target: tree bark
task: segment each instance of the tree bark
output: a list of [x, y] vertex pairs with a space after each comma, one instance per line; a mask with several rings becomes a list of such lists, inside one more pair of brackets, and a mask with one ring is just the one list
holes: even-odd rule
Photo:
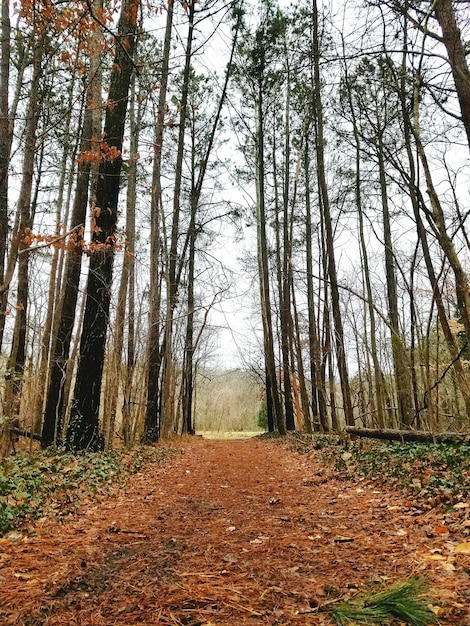
[[56, 311], [59, 321], [53, 342], [48, 385], [44, 413], [41, 442], [41, 446], [45, 448], [51, 445], [57, 445], [61, 439], [63, 427], [64, 401], [64, 393], [67, 377], [68, 361], [75, 320], [81, 269], [84, 226], [87, 212], [91, 161], [85, 157], [92, 149], [92, 124], [93, 110], [91, 105], [93, 101], [93, 94], [88, 90], [82, 129], [82, 134], [79, 151], [75, 195], [70, 225], [71, 229], [76, 229], [69, 239], [66, 254], [62, 295]]
[[374, 370], [373, 374], [375, 386], [377, 418], [379, 427], [385, 427], [385, 419], [384, 408], [385, 404], [383, 375], [378, 356], [375, 312], [373, 305], [373, 295], [370, 275], [369, 260], [365, 236], [361, 181], [361, 171], [360, 140], [353, 100], [346, 66], [345, 65], [347, 95], [351, 116], [353, 130], [355, 154], [355, 197], [358, 216], [359, 236], [363, 273], [363, 277], [366, 289], [368, 313], [370, 322], [370, 349]]
[[101, 448], [103, 444], [99, 423], [100, 400], [112, 281], [117, 211], [122, 161], [122, 147], [129, 89], [133, 65], [133, 55], [136, 41], [138, 0], [125, 0], [121, 10], [113, 69], [111, 74], [107, 109], [105, 118], [103, 152], [96, 192], [96, 205], [93, 212], [94, 220], [88, 277], [85, 311], [83, 323], [77, 374], [67, 435], [67, 446], [73, 450]]
[[326, 399], [326, 390], [323, 383], [321, 347], [315, 312], [315, 302], [313, 278], [313, 256], [312, 219], [310, 185], [310, 167], [309, 146], [307, 140], [304, 155], [305, 185], [305, 194], [306, 213], [305, 226], [306, 248], [307, 292], [309, 350], [312, 403], [313, 424], [314, 428], [320, 428], [325, 432], [329, 431], [328, 414]]
[[[269, 264], [266, 227], [265, 182], [264, 131], [263, 71], [264, 62], [260, 62], [260, 74], [258, 78], [258, 92], [256, 96], [256, 136], [255, 140], [256, 148], [256, 209], [257, 231], [257, 246], [260, 288], [260, 297], [263, 327], [264, 350], [267, 378], [266, 390], [268, 407], [271, 405], [273, 420], [280, 435], [287, 434], [285, 420], [282, 410], [277, 382], [276, 366], [274, 350], [274, 344], [269, 277]], [[260, 42], [260, 53], [264, 55], [264, 43]]]
[[173, 2], [168, 2], [167, 7], [167, 16], [163, 52], [162, 65], [157, 116], [155, 131], [151, 204], [150, 263], [150, 296], [148, 350], [147, 399], [144, 432], [144, 439], [148, 441], [157, 441], [160, 436], [160, 429], [159, 408], [161, 404], [160, 391], [160, 383], [162, 359], [162, 351], [160, 345], [160, 323], [161, 287], [162, 273], [160, 268], [161, 254], [160, 228], [161, 212], [161, 170], [166, 101], [169, 73], [169, 65], [174, 7]]
[[[46, 316], [41, 344], [41, 354], [40, 361], [36, 375], [37, 381], [37, 391], [34, 404], [35, 412], [33, 418], [34, 432], [40, 433], [42, 429], [42, 424], [44, 409], [44, 400], [47, 393], [49, 379], [48, 372], [48, 367], [54, 348], [53, 330], [56, 310], [60, 301], [59, 292], [61, 281], [61, 276], [60, 272], [61, 266], [59, 262], [62, 257], [63, 251], [56, 246], [53, 250], [49, 281]], [[64, 198], [67, 178], [71, 178], [70, 173], [74, 171], [74, 163], [78, 147], [77, 145], [71, 145], [69, 139], [71, 128], [73, 101], [76, 96], [75, 91], [76, 83], [74, 78], [69, 88], [67, 112], [65, 121], [64, 134], [65, 138], [61, 161], [60, 174], [56, 204], [55, 225], [56, 236], [61, 236], [61, 225], [68, 223], [63, 214], [69, 215], [70, 192], [65, 201], [66, 207], [64, 212]], [[83, 106], [80, 117], [83, 115]]]
[[470, 70], [467, 62], [465, 45], [462, 40], [460, 30], [457, 24], [455, 11], [452, 0], [437, 0], [434, 4], [434, 13], [442, 31], [442, 39], [446, 48], [460, 106], [462, 120], [470, 148]]
[[174, 430], [175, 413], [174, 408], [174, 391], [175, 385], [173, 359], [174, 316], [178, 301], [178, 294], [180, 275], [178, 268], [182, 266], [182, 260], [178, 254], [178, 243], [180, 236], [181, 195], [183, 178], [183, 162], [185, 142], [185, 131], [188, 114], [188, 99], [194, 28], [195, 0], [189, 0], [188, 33], [186, 43], [185, 64], [183, 72], [183, 84], [179, 109], [180, 108], [178, 143], [175, 171], [175, 181], [173, 195], [173, 209], [169, 252], [167, 262], [167, 303], [165, 323], [165, 328], [162, 381], [162, 409], [160, 429], [160, 436], [164, 438], [170, 437]]
[[[129, 113], [130, 146], [127, 173], [126, 231], [126, 246], [122, 266], [114, 328], [112, 355], [110, 359], [109, 370], [109, 383], [105, 401], [105, 443], [106, 449], [112, 449], [120, 387], [124, 380], [128, 381], [127, 385], [122, 384], [122, 390], [124, 398], [124, 406], [129, 407], [129, 399], [128, 395], [130, 391], [129, 377], [132, 377], [133, 362], [128, 362], [126, 367], [122, 368], [127, 295], [130, 290], [130, 283], [133, 273], [135, 245], [135, 212], [137, 195], [136, 191], [137, 181], [137, 158], [141, 121], [141, 108], [139, 99], [137, 114], [135, 108], [136, 96], [134, 71], [131, 81]], [[124, 439], [129, 446], [130, 417], [126, 414], [126, 423], [123, 422]], [[132, 335], [134, 328], [129, 328]], [[128, 310], [131, 315], [130, 306]]]
[[316, 131], [316, 141], [317, 173], [322, 213], [324, 222], [328, 263], [327, 273], [330, 283], [331, 299], [336, 341], [335, 342], [335, 350], [340, 379], [343, 404], [344, 418], [347, 425], [354, 425], [354, 420], [351, 402], [348, 371], [345, 350], [343, 325], [337, 276], [333, 230], [326, 176], [324, 155], [323, 110], [321, 91], [320, 68], [320, 55], [317, 0], [313, 0], [313, 31], [312, 35], [314, 68], [314, 100]]
[[397, 285], [391, 228], [384, 154], [384, 150], [382, 138], [382, 130], [379, 129], [376, 146], [379, 169], [384, 239], [386, 284], [387, 288], [387, 298], [391, 335], [392, 353], [398, 408], [398, 414], [399, 422], [404, 425], [410, 425], [414, 417], [413, 403], [411, 394], [409, 357], [401, 335], [398, 306]]
[[[9, 92], [10, 70], [10, 46], [11, 28], [9, 13], [10, 0], [2, 0], [1, 7], [0, 82], [0, 285], [4, 279], [7, 246], [8, 224], [8, 179], [12, 136], [9, 119]], [[2, 309], [0, 315], [4, 317]], [[0, 349], [2, 343], [0, 337]]]
[[23, 380], [26, 350], [27, 316], [28, 297], [29, 255], [28, 251], [32, 224], [31, 212], [32, 192], [37, 142], [36, 134], [39, 115], [39, 84], [42, 73], [42, 64], [47, 32], [43, 31], [40, 35], [33, 52], [33, 71], [28, 106], [26, 114], [25, 145], [23, 159], [23, 174], [18, 204], [19, 228], [13, 248], [16, 248], [17, 254], [12, 251], [13, 257], [17, 257], [18, 263], [16, 312], [12, 346], [7, 366], [4, 408], [6, 416], [18, 418], [19, 413], [21, 388]]

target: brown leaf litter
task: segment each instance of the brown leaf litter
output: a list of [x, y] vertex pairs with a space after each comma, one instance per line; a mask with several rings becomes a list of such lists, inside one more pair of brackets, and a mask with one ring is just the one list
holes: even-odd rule
[[[159, 625], [215, 626], [220, 624], [329, 625], [333, 623], [326, 610], [338, 599], [348, 599], [362, 592], [375, 591], [415, 575], [430, 581], [429, 600], [442, 625], [470, 625], [470, 557], [457, 524], [443, 523], [444, 510], [421, 511], [391, 489], [379, 488], [372, 483], [339, 481], [332, 471], [313, 456], [302, 456], [271, 440], [207, 440], [189, 437], [176, 443], [182, 452], [164, 464], [148, 465], [114, 495], [93, 500], [67, 519], [47, 518], [36, 525], [34, 536], [24, 534], [15, 541], [0, 540], [0, 625], [44, 626]], [[442, 529], [429, 534], [429, 528]]]

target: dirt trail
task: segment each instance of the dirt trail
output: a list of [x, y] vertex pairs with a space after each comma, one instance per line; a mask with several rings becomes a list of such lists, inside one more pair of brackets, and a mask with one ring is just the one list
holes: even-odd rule
[[85, 508], [64, 523], [52, 518], [38, 526], [37, 535], [14, 544], [0, 544], [0, 625], [90, 625], [173, 624], [200, 625], [285, 624], [332, 624], [326, 613], [305, 613], [320, 603], [421, 574], [431, 582], [432, 604], [443, 607], [439, 623], [470, 625], [469, 562], [448, 555], [453, 537], [438, 535], [430, 540], [423, 527], [439, 523], [439, 512], [414, 513], [405, 499], [371, 484], [341, 483], [313, 457], [300, 456], [271, 441], [258, 439], [225, 441], [194, 439], [177, 443], [183, 453], [162, 464], [146, 467], [144, 472], [131, 478], [117, 494]]

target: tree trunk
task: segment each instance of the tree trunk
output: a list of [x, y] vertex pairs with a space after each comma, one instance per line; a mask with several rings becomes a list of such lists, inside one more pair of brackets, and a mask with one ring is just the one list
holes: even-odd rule
[[160, 231], [161, 209], [161, 171], [163, 138], [165, 119], [166, 99], [169, 74], [169, 64], [174, 6], [171, 1], [167, 6], [167, 17], [163, 50], [162, 69], [159, 94], [158, 108], [155, 132], [151, 204], [150, 210], [151, 218], [150, 249], [150, 296], [149, 319], [148, 354], [147, 399], [144, 432], [144, 439], [148, 441], [157, 441], [160, 435], [159, 407], [161, 403], [160, 392], [160, 384], [162, 353], [160, 345], [160, 334], [161, 274], [160, 268], [161, 252]]
[[[102, 36], [99, 30], [94, 30], [91, 35], [92, 39], [88, 87], [86, 91], [80, 143], [78, 151], [75, 193], [69, 227], [74, 231], [68, 242], [65, 252], [65, 264], [59, 299], [56, 304], [49, 368], [49, 377], [44, 412], [41, 444], [43, 448], [58, 444], [62, 439], [64, 414], [68, 403], [68, 393], [75, 359], [69, 358], [75, 323], [82, 263], [82, 255], [89, 197], [94, 194], [91, 178], [93, 172], [99, 165], [100, 148], [98, 143], [101, 136], [101, 111], [102, 107], [101, 86], [101, 42]], [[102, 5], [102, 0], [94, 0], [92, 6], [98, 10]]]
[[164, 341], [165, 349], [163, 353], [164, 362], [162, 384], [162, 410], [160, 430], [161, 437], [167, 438], [174, 432], [174, 412], [173, 391], [175, 386], [174, 382], [173, 351], [174, 323], [174, 315], [177, 305], [180, 274], [177, 270], [183, 265], [178, 253], [178, 243], [180, 236], [181, 193], [183, 178], [183, 162], [185, 142], [185, 130], [188, 113], [187, 109], [192, 53], [194, 26], [195, 0], [190, 0], [189, 4], [188, 27], [188, 32], [186, 44], [185, 63], [183, 74], [183, 83], [180, 106], [178, 145], [175, 169], [175, 182], [173, 194], [173, 210], [169, 253], [167, 261], [167, 304], [165, 324], [165, 336]]
[[138, 0], [126, 0], [122, 6], [113, 68], [111, 74], [107, 109], [105, 118], [103, 152], [96, 192], [96, 201], [87, 287], [86, 302], [80, 346], [79, 360], [70, 420], [67, 432], [67, 446], [73, 450], [100, 448], [103, 444], [99, 424], [100, 400], [111, 292], [118, 201], [122, 160], [121, 156], [128, 96], [133, 65], [132, 60], [136, 41]]
[[262, 82], [262, 77], [259, 77], [259, 86], [256, 105], [256, 205], [257, 235], [257, 246], [260, 288], [260, 298], [263, 328], [264, 350], [267, 378], [266, 388], [268, 408], [271, 404], [273, 420], [280, 435], [286, 434], [286, 426], [284, 416], [282, 412], [277, 380], [274, 345], [269, 277], [269, 265], [266, 226], [265, 191], [264, 128], [264, 110]]
[[[124, 334], [127, 296], [130, 288], [131, 267], [134, 263], [135, 219], [137, 172], [137, 158], [141, 119], [141, 113], [140, 98], [136, 117], [135, 104], [136, 99], [135, 84], [135, 71], [132, 75], [129, 111], [130, 144], [127, 175], [126, 230], [126, 247], [123, 260], [114, 328], [114, 334], [113, 349], [109, 367], [110, 379], [109, 390], [106, 394], [105, 409], [105, 443], [106, 449], [112, 448], [120, 386], [123, 379], [128, 379], [129, 372], [123, 374], [122, 362], [124, 341]], [[123, 424], [123, 430], [129, 433], [129, 424]], [[126, 369], [133, 369], [133, 363], [128, 363]], [[129, 405], [128, 399], [124, 394], [124, 404]]]
[[388, 309], [391, 333], [392, 353], [398, 408], [399, 423], [408, 426], [413, 422], [414, 414], [410, 383], [410, 370], [408, 354], [401, 335], [399, 318], [396, 273], [392, 239], [386, 177], [386, 168], [384, 158], [384, 148], [382, 142], [381, 130], [379, 130], [377, 141], [377, 155], [378, 159], [382, 209], [385, 256], [385, 265]]
[[309, 145], [307, 140], [304, 155], [305, 185], [305, 197], [306, 213], [305, 226], [306, 248], [307, 292], [309, 349], [312, 404], [312, 409], [314, 428], [320, 426], [325, 433], [329, 430], [328, 411], [325, 398], [326, 390], [322, 380], [322, 364], [321, 347], [315, 312], [315, 302], [313, 278], [313, 250], [311, 200], [310, 189], [310, 170]]
[[469, 146], [470, 148], [470, 70], [466, 59], [467, 52], [461, 37], [460, 29], [457, 24], [455, 11], [452, 0], [437, 0], [433, 5], [436, 18], [440, 25], [442, 32], [442, 39], [446, 48], [453, 76], [460, 107], [462, 120], [466, 133]]
[[355, 196], [358, 218], [360, 247], [361, 255], [361, 266], [366, 289], [369, 320], [370, 322], [370, 350], [374, 369], [373, 373], [375, 386], [377, 418], [379, 427], [385, 427], [384, 405], [385, 407], [383, 375], [378, 356], [379, 353], [377, 343], [375, 310], [373, 304], [373, 294], [371, 282], [369, 264], [369, 258], [366, 241], [364, 225], [364, 215], [362, 199], [361, 176], [360, 139], [347, 71], [345, 66], [348, 103], [352, 120], [355, 154]]
[[[44, 409], [44, 401], [48, 386], [48, 365], [53, 349], [53, 330], [56, 308], [59, 303], [58, 291], [61, 277], [59, 272], [60, 268], [59, 258], [62, 252], [56, 246], [53, 251], [49, 281], [46, 317], [41, 345], [41, 355], [37, 373], [37, 391], [34, 406], [35, 411], [33, 421], [34, 425], [34, 432], [41, 432]], [[56, 203], [55, 230], [57, 237], [61, 234], [61, 225], [65, 223], [63, 208], [67, 177], [70, 177], [69, 162], [72, 172], [78, 146], [71, 146], [68, 138], [70, 134], [73, 103], [75, 96], [75, 81], [72, 80], [69, 91], [67, 113], [65, 122], [64, 135], [67, 138], [64, 143], [61, 162], [57, 199]], [[67, 205], [65, 215], [70, 211]], [[69, 194], [66, 202], [71, 202]]]
[[350, 427], [346, 427], [346, 432], [351, 435], [361, 437], [387, 440], [408, 441], [427, 443], [457, 443], [468, 444], [470, 441], [470, 434], [449, 432], [441, 433], [432, 433], [424, 431], [375, 429], [371, 429]]
[[[298, 388], [297, 390], [296, 375], [293, 371], [293, 390], [294, 400], [300, 394], [301, 417], [302, 425], [301, 430], [306, 433], [313, 433], [313, 427], [311, 419], [311, 412], [305, 376], [304, 364], [302, 350], [301, 335], [299, 323], [298, 313], [295, 296], [295, 289], [292, 281], [291, 285], [292, 295], [293, 327], [294, 327], [294, 334], [291, 347], [291, 362], [294, 363], [294, 351], [296, 356], [298, 376]], [[298, 402], [294, 401], [297, 414], [299, 409]]]
[[[290, 167], [290, 90], [286, 89], [285, 116], [285, 131], [283, 184], [282, 213], [282, 268], [279, 282], [280, 298], [280, 324], [284, 395], [284, 412], [287, 431], [293, 431], [296, 427], [294, 417], [293, 394], [291, 377], [294, 373], [290, 359], [290, 346], [292, 338], [291, 291], [290, 287], [292, 270], [291, 266], [292, 252], [291, 248], [289, 199]], [[287, 84], [290, 84], [288, 53], [284, 61], [287, 65]]]
[[[12, 136], [9, 120], [9, 91], [10, 69], [10, 45], [11, 27], [9, 13], [10, 0], [2, 0], [1, 7], [0, 81], [0, 285], [4, 280], [5, 266], [7, 247], [8, 223], [8, 181]], [[2, 309], [0, 315], [4, 317]], [[0, 338], [0, 349], [2, 343]]]
[[193, 401], [194, 373], [193, 362], [195, 346], [194, 345], [194, 315], [195, 307], [194, 292], [196, 239], [197, 235], [196, 228], [196, 216], [198, 208], [198, 198], [195, 197], [195, 190], [193, 185], [191, 196], [191, 212], [190, 221], [188, 229], [189, 243], [188, 273], [187, 278], [187, 318], [186, 327], [183, 370], [182, 373], [182, 418], [183, 420], [182, 429], [184, 433], [194, 434], [193, 421]]
[[90, 162], [83, 157], [91, 150], [92, 124], [92, 114], [90, 106], [86, 106], [82, 129], [82, 135], [78, 159], [77, 178], [74, 203], [71, 220], [71, 229], [75, 229], [69, 239], [64, 274], [64, 285], [61, 301], [56, 311], [59, 321], [53, 343], [48, 387], [44, 412], [41, 443], [43, 448], [53, 445], [57, 445], [61, 438], [64, 406], [64, 388], [66, 379], [70, 346], [75, 320], [75, 315], [80, 277], [84, 225], [86, 218], [90, 171]]
[[336, 357], [340, 378], [344, 416], [347, 425], [354, 425], [350, 393], [349, 380], [344, 341], [344, 334], [340, 302], [334, 246], [334, 237], [326, 176], [324, 155], [323, 110], [321, 93], [319, 37], [317, 0], [313, 0], [313, 38], [314, 86], [314, 100], [316, 131], [316, 140], [317, 172], [322, 213], [324, 222], [328, 263], [327, 274], [330, 283], [331, 299], [336, 341], [335, 345]]
[[16, 245], [18, 262], [16, 311], [12, 345], [7, 367], [4, 408], [5, 414], [10, 417], [18, 417], [20, 404], [26, 352], [27, 314], [28, 299], [29, 249], [32, 222], [31, 217], [31, 204], [37, 140], [36, 134], [39, 115], [39, 83], [42, 73], [42, 65], [46, 34], [42, 31], [33, 53], [33, 70], [28, 107], [26, 113], [25, 144], [22, 169], [23, 173], [22, 182], [18, 202], [19, 228]]

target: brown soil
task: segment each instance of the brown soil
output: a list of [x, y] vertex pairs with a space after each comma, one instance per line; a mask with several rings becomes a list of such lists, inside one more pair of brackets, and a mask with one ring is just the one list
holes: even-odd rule
[[114, 495], [82, 507], [78, 514], [63, 521], [51, 517], [37, 526], [36, 536], [24, 537], [16, 543], [3, 539], [0, 544], [0, 625], [155, 625], [283, 624], [328, 625], [333, 623], [326, 610], [334, 600], [378, 589], [418, 574], [430, 581], [430, 601], [442, 625], [470, 625], [470, 556], [454, 548], [466, 545], [456, 526], [453, 531], [442, 523], [443, 511], [435, 509], [424, 512], [394, 492], [366, 483], [342, 482], [313, 456], [302, 456], [271, 440], [204, 440], [197, 438], [176, 443], [182, 452], [164, 464], [148, 466]]

